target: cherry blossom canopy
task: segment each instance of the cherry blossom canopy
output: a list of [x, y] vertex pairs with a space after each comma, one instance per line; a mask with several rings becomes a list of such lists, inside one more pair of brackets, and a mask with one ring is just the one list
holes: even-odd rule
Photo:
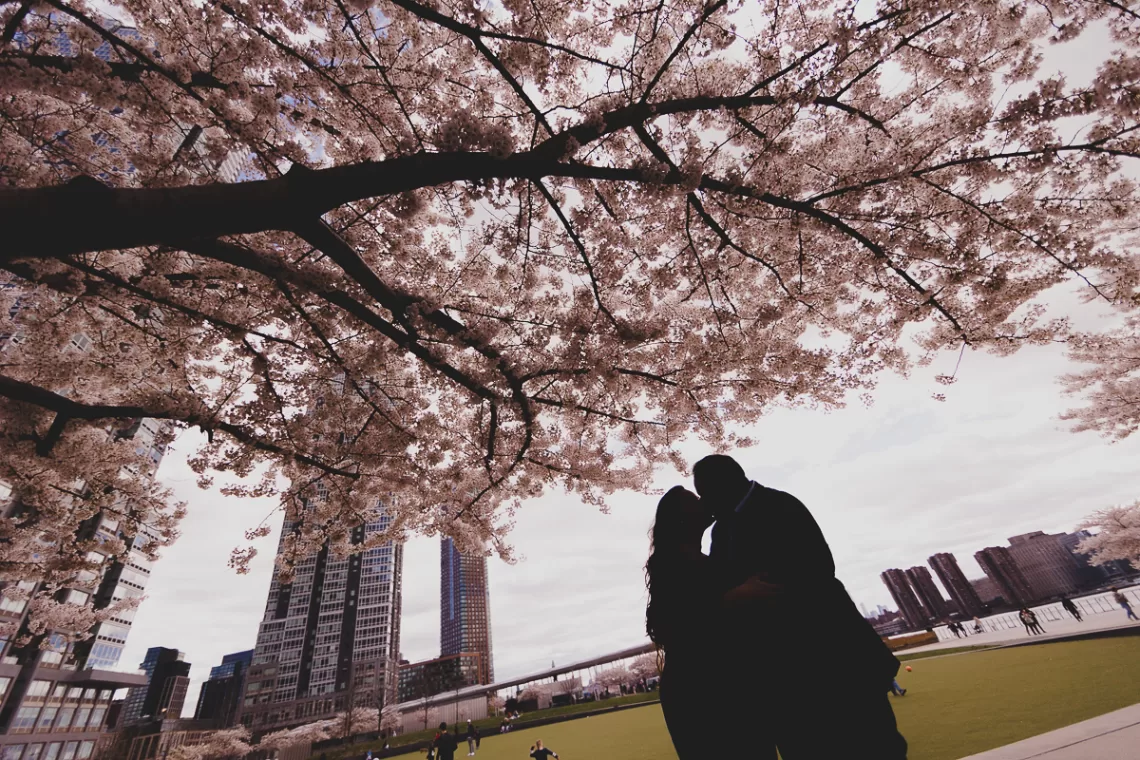
[[[297, 557], [328, 538], [339, 551], [351, 550], [351, 528], [374, 517], [379, 502], [396, 517], [392, 531], [446, 531], [467, 547], [488, 545], [506, 556], [510, 514], [521, 500], [561, 486], [598, 505], [613, 489], [646, 485], [653, 465], [681, 465], [676, 445], [688, 436], [725, 448], [774, 404], [832, 405], [946, 348], [1011, 352], [1029, 343], [1072, 339], [1067, 322], [1043, 318], [1042, 293], [1068, 282], [1136, 324], [1138, 192], [1134, 180], [1140, 147], [1140, 4], [1129, 0], [922, 2], [447, 0], [0, 0], [0, 265], [11, 278], [0, 296], [6, 321], [0, 364], [0, 475], [22, 507], [1, 522], [5, 576], [63, 581], [84, 562], [83, 522], [104, 509], [171, 540], [181, 508], [139, 471], [130, 422], [143, 416], [205, 431], [209, 440], [191, 461], [207, 484], [214, 475], [259, 477], [230, 493], [277, 495], [296, 528], [287, 538]], [[1135, 359], [1069, 380], [1095, 400], [1080, 419], [1095, 428], [1130, 432], [1138, 416], [1104, 414], [1104, 383], [1136, 369]], [[1040, 64], [1063, 44], [1100, 55], [1093, 81], [1068, 81]], [[1083, 347], [1111, 344], [1127, 358], [1134, 330], [1111, 336], [1078, 336]]]

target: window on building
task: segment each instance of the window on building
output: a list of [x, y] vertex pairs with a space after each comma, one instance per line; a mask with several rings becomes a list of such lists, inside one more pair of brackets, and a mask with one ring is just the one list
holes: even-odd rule
[[3, 748], [0, 752], [0, 760], [20, 760], [20, 757], [25, 747], [24, 743], [17, 745], [9, 745]]
[[75, 730], [85, 730], [91, 712], [91, 708], [87, 706], [79, 708], [76, 712], [75, 718], [73, 723]]
[[51, 690], [52, 682], [45, 680], [33, 680], [26, 691], [26, 697], [46, 697]]
[[94, 741], [85, 741], [80, 743], [77, 755], [77, 760], [86, 760], [92, 757], [94, 749]]
[[40, 706], [24, 706], [19, 709], [9, 725], [9, 731], [12, 733], [30, 733], [35, 725], [36, 719], [40, 710]]
[[23, 760], [40, 760], [45, 744], [29, 744], [27, 750], [23, 756]]
[[107, 707], [95, 707], [92, 711], [88, 726], [89, 730], [101, 730], [103, 726], [103, 722]]
[[55, 726], [56, 731], [66, 731], [70, 726], [74, 713], [74, 707], [64, 707], [59, 710]]
[[48, 706], [43, 709], [40, 715], [36, 730], [39, 732], [49, 732], [51, 729], [58, 710], [56, 706]]
[[6, 693], [10, 685], [12, 679], [9, 677], [0, 677], [0, 698], [2, 698]]
[[78, 742], [68, 742], [64, 744], [59, 760], [76, 760], [76, 754], [78, 750]]
[[57, 760], [62, 746], [59, 742], [48, 744], [43, 756], [42, 760]]

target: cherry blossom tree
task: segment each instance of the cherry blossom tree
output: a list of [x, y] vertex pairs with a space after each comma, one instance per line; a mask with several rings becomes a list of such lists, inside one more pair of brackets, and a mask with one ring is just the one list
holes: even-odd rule
[[1068, 392], [1087, 396], [1087, 403], [1062, 415], [1066, 419], [1075, 421], [1074, 430], [1096, 430], [1113, 439], [1122, 440], [1140, 429], [1140, 315], [1129, 314], [1121, 327], [1104, 334], [1084, 334], [1073, 336], [1069, 343], [1071, 356], [1086, 366], [1079, 371], [1061, 378]]
[[648, 653], [638, 657], [629, 664], [629, 670], [635, 680], [646, 680], [655, 677], [659, 675], [658, 662], [658, 657], [656, 653]]
[[613, 689], [633, 682], [637, 680], [631, 671], [623, 666], [617, 666], [597, 672], [594, 676], [591, 682], [591, 686], [595, 686], [604, 689], [608, 688]]
[[1131, 562], [1140, 568], [1140, 500], [1124, 506], [1116, 506], [1101, 510], [1091, 515], [1081, 527], [1089, 529], [1096, 529], [1098, 532], [1080, 543], [1079, 550], [1092, 555], [1092, 564], [1101, 564], [1114, 560], [1122, 560]]
[[252, 750], [249, 743], [250, 733], [244, 726], [230, 729], [211, 732], [205, 741], [192, 745], [183, 745], [175, 748], [166, 756], [171, 760], [241, 760]]
[[[144, 416], [206, 433], [192, 462], [205, 487], [217, 476], [246, 478], [226, 493], [276, 497], [298, 529], [287, 538], [282, 570], [326, 541], [339, 553], [355, 551], [351, 530], [384, 508], [396, 518], [378, 543], [410, 532], [442, 533], [510, 559], [510, 517], [521, 501], [561, 487], [600, 507], [615, 489], [645, 487], [654, 465], [683, 466], [676, 444], [690, 438], [720, 449], [748, 442], [737, 434], [775, 405], [835, 406], [870, 388], [881, 371], [905, 372], [946, 349], [1000, 352], [1070, 337], [1066, 320], [1045, 318], [1042, 294], [1070, 282], [1128, 320], [1120, 341], [1136, 338], [1138, 188], [1126, 175], [1140, 153], [1140, 11], [1135, 0], [844, 3], [838, 0], [510, 1], [283, 0], [0, 0], [0, 265], [10, 278], [0, 293], [3, 353], [0, 362], [0, 475], [17, 504], [0, 518], [4, 579], [73, 577], [85, 560], [83, 522], [107, 508], [172, 540], [181, 509], [162, 488], [138, 476], [130, 422]], [[1092, 38], [1097, 69], [1091, 82], [1073, 82], [1041, 65], [1049, 48]], [[1104, 390], [1121, 370], [1109, 363], [1093, 384]], [[233, 555], [240, 570], [254, 553], [247, 546]]]

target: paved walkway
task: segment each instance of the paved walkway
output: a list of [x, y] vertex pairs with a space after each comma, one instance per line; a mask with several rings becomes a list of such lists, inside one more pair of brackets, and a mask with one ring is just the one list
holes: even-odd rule
[[963, 759], [968, 760], [1133, 760], [1140, 756], [1140, 703], [1089, 720]]
[[[981, 634], [973, 634], [973, 623], [967, 625], [970, 635], [959, 639], [942, 626], [934, 629], [941, 639], [938, 643], [902, 650], [905, 654], [966, 646], [1004, 645], [1029, 641], [1040, 642], [1045, 640], [1070, 638], [1093, 632], [1108, 631], [1133, 627], [1140, 624], [1126, 619], [1126, 612], [1112, 601], [1110, 594], [1102, 593], [1074, 599], [1078, 606], [1082, 610], [1083, 622], [1076, 621], [1056, 603], [1037, 606], [1033, 608], [1046, 632], [1045, 636], [1028, 636], [1015, 613], [1005, 613], [981, 619], [985, 632]], [[1133, 602], [1133, 609], [1140, 612], [1140, 586], [1123, 590]]]

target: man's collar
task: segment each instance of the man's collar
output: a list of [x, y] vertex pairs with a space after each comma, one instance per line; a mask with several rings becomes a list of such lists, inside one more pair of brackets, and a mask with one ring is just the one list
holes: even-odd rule
[[750, 487], [744, 496], [734, 509], [734, 513], [739, 513], [752, 494], [757, 485], [756, 481], [750, 481]]

